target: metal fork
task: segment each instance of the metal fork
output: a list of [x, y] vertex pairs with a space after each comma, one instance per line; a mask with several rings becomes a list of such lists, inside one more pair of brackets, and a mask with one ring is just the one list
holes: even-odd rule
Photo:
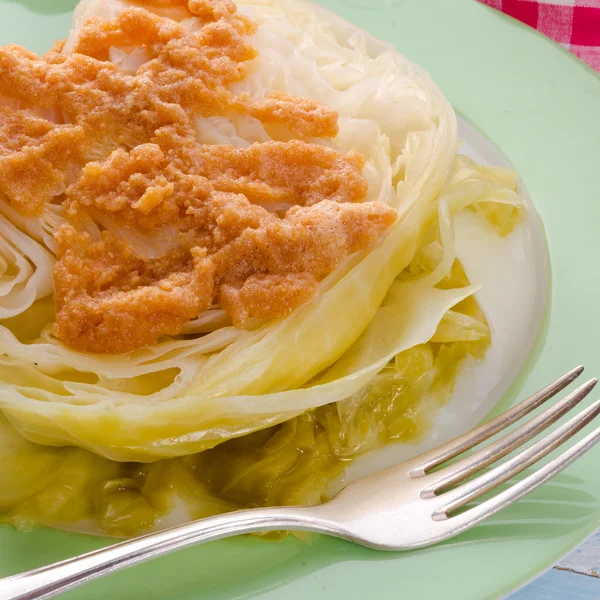
[[578, 367], [506, 412], [471, 431], [435, 449], [388, 469], [356, 481], [341, 491], [333, 500], [317, 506], [263, 508], [239, 511], [204, 519], [120, 543], [45, 567], [0, 580], [0, 597], [4, 600], [31, 600], [48, 598], [105, 574], [190, 546], [238, 534], [279, 530], [300, 530], [324, 533], [380, 550], [407, 550], [434, 544], [463, 532], [534, 490], [576, 460], [600, 440], [600, 427], [542, 467], [495, 495], [470, 508], [469, 503], [517, 475], [568, 440], [600, 413], [599, 399], [537, 442], [491, 469], [486, 468], [519, 447], [552, 424], [587, 396], [598, 380], [592, 379], [536, 416], [496, 440], [446, 466], [441, 465], [478, 445], [540, 406], [574, 381], [584, 370]]

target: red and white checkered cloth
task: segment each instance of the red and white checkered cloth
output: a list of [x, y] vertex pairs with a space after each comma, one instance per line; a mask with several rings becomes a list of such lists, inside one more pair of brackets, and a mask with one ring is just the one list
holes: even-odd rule
[[591, 66], [596, 71], [600, 72], [600, 0], [484, 0], [479, 0], [535, 28], [560, 44]]

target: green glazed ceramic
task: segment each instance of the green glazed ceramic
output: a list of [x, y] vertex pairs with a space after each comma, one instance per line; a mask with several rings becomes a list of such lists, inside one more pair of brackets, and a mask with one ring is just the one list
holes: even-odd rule
[[[457, 110], [498, 146], [521, 176], [545, 224], [552, 263], [551, 301], [544, 331], [521, 376], [501, 403], [502, 408], [538, 389], [574, 365], [582, 362], [592, 374], [600, 374], [600, 322], [598, 260], [600, 256], [600, 117], [600, 77], [557, 45], [532, 30], [472, 0], [322, 0], [328, 8], [393, 44], [404, 54], [427, 69]], [[248, 597], [272, 600], [391, 598], [461, 600], [499, 598], [533, 578], [589, 535], [600, 524], [600, 451], [593, 451], [550, 483], [485, 524], [449, 542], [416, 552], [383, 554], [322, 536], [309, 544], [291, 538], [276, 543], [250, 537], [227, 540], [180, 552], [97, 581], [65, 595], [65, 600], [221, 600]], [[15, 42], [41, 52], [67, 33], [75, 0], [0, 0], [0, 44]], [[63, 559], [108, 544], [107, 540], [48, 530], [24, 534], [0, 527], [0, 577]]]

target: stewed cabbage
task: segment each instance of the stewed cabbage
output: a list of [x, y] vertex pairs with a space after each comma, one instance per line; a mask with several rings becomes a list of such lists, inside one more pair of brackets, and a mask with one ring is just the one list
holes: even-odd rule
[[[235, 91], [257, 99], [276, 89], [316, 100], [339, 112], [339, 133], [331, 141], [314, 140], [343, 151], [358, 150], [365, 158], [364, 175], [369, 184], [367, 199], [385, 202], [397, 212], [396, 221], [376, 246], [350, 256], [322, 281], [314, 297], [285, 317], [244, 330], [233, 327], [218, 305], [204, 312], [180, 334], [121, 355], [88, 354], [70, 349], [51, 333], [55, 314], [52, 279], [55, 251], [52, 234], [66, 219], [59, 206], [49, 203], [40, 217], [23, 217], [0, 196], [0, 516], [23, 529], [40, 524], [127, 536], [172, 522], [176, 507], [179, 520], [250, 506], [320, 502], [327, 497], [328, 484], [354, 457], [392, 441], [414, 441], [424, 436], [437, 409], [449, 399], [459, 367], [467, 355], [480, 359], [493, 339], [471, 283], [455, 256], [453, 218], [461, 210], [476, 210], [504, 236], [520, 223], [524, 208], [512, 171], [479, 166], [458, 152], [455, 114], [429, 77], [394, 49], [314, 5], [297, 0], [243, 0], [237, 6], [259, 25], [251, 41], [259, 51], [246, 78], [235, 84]], [[197, 131], [202, 140], [245, 147], [284, 136], [276, 127], [266, 128], [251, 118], [197, 117]], [[64, 52], [74, 45], [86, 15], [108, 20], [128, 5], [120, 0], [83, 0]], [[87, 229], [107, 229], [150, 252], [170, 239], [141, 239], [114, 222], [96, 220], [92, 213]], [[123, 71], [136, 70], [141, 55], [114, 51], [109, 58]]]

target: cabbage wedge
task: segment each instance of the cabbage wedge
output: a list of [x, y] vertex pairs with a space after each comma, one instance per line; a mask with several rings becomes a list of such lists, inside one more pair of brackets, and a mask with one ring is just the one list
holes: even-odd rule
[[[232, 326], [224, 311], [215, 305], [189, 322], [181, 335], [161, 338], [158, 343], [119, 355], [88, 354], [70, 349], [51, 333], [55, 317], [52, 276], [56, 250], [54, 234], [67, 218], [61, 206], [50, 202], [39, 217], [20, 216], [5, 198], [0, 196], [0, 482], [0, 519], [25, 529], [42, 524], [124, 537], [183, 520], [247, 506], [323, 501], [329, 480], [341, 473], [350, 459], [391, 441], [413, 441], [423, 436], [436, 411], [449, 399], [462, 361], [467, 357], [481, 358], [492, 341], [486, 319], [476, 300], [477, 282], [470, 282], [455, 255], [454, 218], [462, 210], [475, 210], [505, 237], [520, 223], [525, 211], [512, 170], [480, 166], [459, 153], [455, 112], [427, 74], [387, 45], [321, 8], [300, 0], [241, 0], [237, 9], [258, 24], [251, 41], [258, 51], [246, 77], [231, 88], [257, 101], [278, 90], [321, 102], [339, 113], [339, 131], [335, 138], [309, 140], [345, 152], [356, 150], [365, 157], [363, 174], [368, 184], [367, 201], [383, 201], [397, 212], [396, 220], [376, 244], [343, 260], [320, 284], [314, 297], [287, 316], [243, 330]], [[195, 134], [201, 143], [230, 144], [241, 148], [290, 136], [247, 115], [196, 117]], [[80, 225], [93, 236], [105, 229], [151, 256], [173, 241], [168, 229], [147, 238], [91, 211], [89, 221]], [[83, 0], [75, 13], [73, 29], [61, 52], [68, 54], [76, 45], [87, 17], [108, 21], [130, 6], [126, 0]], [[121, 71], [130, 73], [146, 60], [144, 51], [113, 49], [107, 58]], [[169, 18], [183, 19], [177, 7], [167, 10]], [[149, 2], [148, 9], [164, 15], [164, 10]], [[186, 27], [198, 27], [197, 20], [186, 18]]]

